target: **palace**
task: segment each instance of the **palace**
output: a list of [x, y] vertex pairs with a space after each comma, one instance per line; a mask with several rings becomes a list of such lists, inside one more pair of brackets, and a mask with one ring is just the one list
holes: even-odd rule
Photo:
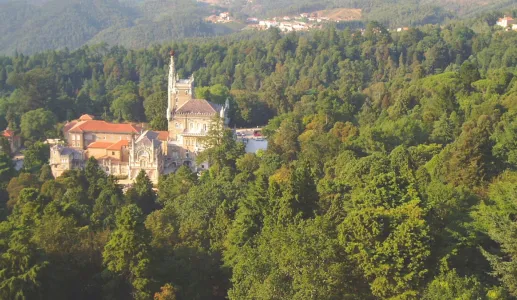
[[56, 178], [67, 170], [84, 167], [87, 159], [93, 156], [99, 161], [99, 165], [109, 174], [122, 178], [133, 180], [143, 169], [152, 181], [157, 182], [159, 176], [182, 165], [188, 166], [195, 170], [208, 168], [208, 163], [196, 164], [196, 156], [204, 149], [202, 140], [207, 134], [212, 122], [219, 119], [225, 126], [229, 123], [228, 114], [229, 104], [227, 100], [224, 105], [213, 103], [204, 99], [196, 99], [194, 95], [194, 76], [187, 79], [179, 79], [175, 69], [174, 52], [171, 51], [168, 79], [168, 107], [165, 113], [168, 121], [168, 131], [157, 131], [145, 130], [143, 125], [129, 124], [120, 124], [97, 120], [92, 115], [83, 115], [77, 120], [67, 123], [64, 127], [65, 145], [58, 144], [50, 148], [50, 163], [53, 174]]

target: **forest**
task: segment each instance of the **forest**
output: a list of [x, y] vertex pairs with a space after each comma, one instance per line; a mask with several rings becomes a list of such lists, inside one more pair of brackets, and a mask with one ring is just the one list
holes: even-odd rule
[[[394, 34], [377, 22], [368, 23], [365, 32], [328, 28], [302, 35], [294, 33], [282, 35], [274, 29], [255, 35], [238, 34], [220, 38], [172, 42], [138, 50], [102, 44], [71, 50], [48, 51], [28, 56], [20, 53], [0, 57], [0, 124], [17, 131], [25, 138], [25, 162], [22, 171], [15, 172], [8, 149], [0, 154], [0, 298], [5, 299], [452, 299], [513, 299], [517, 298], [517, 186], [517, 32], [494, 27], [492, 18], [450, 22], [447, 26], [425, 25]], [[176, 52], [176, 65], [181, 77], [195, 75], [197, 96], [220, 103], [229, 97], [233, 106], [231, 127], [262, 126], [269, 143], [269, 150], [247, 155], [228, 129], [212, 129], [201, 159], [210, 161], [210, 169], [198, 176], [185, 167], [160, 179], [157, 191], [143, 172], [126, 192], [91, 159], [84, 170], [71, 171], [54, 180], [47, 164], [49, 148], [41, 141], [59, 136], [62, 123], [86, 113], [114, 121], [148, 122], [154, 128], [164, 128], [167, 65], [171, 48]], [[0, 140], [1, 149], [7, 149], [5, 138]]]
[[[75, 50], [85, 45], [93, 45], [105, 43], [111, 46], [117, 45], [133, 49], [140, 49], [158, 43], [165, 43], [172, 40], [177, 41], [192, 38], [219, 36], [236, 32], [243, 28], [248, 17], [279, 17], [334, 8], [357, 8], [362, 10], [363, 19], [357, 24], [362, 27], [370, 20], [378, 21], [388, 28], [392, 28], [430, 24], [445, 24], [451, 20], [479, 15], [491, 11], [517, 9], [515, 0], [388, 0], [256, 0], [252, 1], [240, 0], [213, 0], [207, 1], [183, 0], [0, 0], [0, 54], [13, 55], [17, 52], [28, 55], [48, 50], [68, 49]], [[225, 24], [208, 23], [203, 18], [228, 10], [236, 22]]]

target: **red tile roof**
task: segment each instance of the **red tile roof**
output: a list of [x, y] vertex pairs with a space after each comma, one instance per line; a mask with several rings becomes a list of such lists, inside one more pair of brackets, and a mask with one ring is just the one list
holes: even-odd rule
[[66, 133], [78, 123], [77, 121], [70, 121], [72, 122], [68, 122], [64, 125], [63, 129], [63, 133], [64, 132]]
[[168, 131], [155, 131], [158, 135], [158, 140], [163, 141], [167, 141], [169, 136], [169, 135]]
[[114, 150], [121, 151], [122, 149], [122, 147], [126, 147], [129, 146], [129, 141], [127, 140], [121, 140], [117, 142], [108, 147], [107, 150]]
[[86, 121], [81, 121], [67, 131], [70, 132], [88, 132], [111, 133], [139, 133], [141, 129], [131, 124], [123, 123], [119, 124], [106, 122], [107, 121], [93, 120], [88, 120]]
[[87, 148], [108, 149], [107, 148], [114, 144], [113, 142], [95, 141], [97, 142], [93, 142], [88, 145]]
[[13, 137], [15, 135], [14, 132], [14, 131], [7, 129], [3, 131], [2, 135], [5, 137]]
[[87, 146], [87, 148], [98, 149], [114, 150], [121, 151], [122, 147], [126, 146], [126, 148], [129, 144], [129, 140], [121, 140], [116, 142], [99, 141], [93, 142]]
[[90, 120], [94, 120], [94, 116], [87, 114], [82, 115], [79, 119], [79, 120], [83, 121]]

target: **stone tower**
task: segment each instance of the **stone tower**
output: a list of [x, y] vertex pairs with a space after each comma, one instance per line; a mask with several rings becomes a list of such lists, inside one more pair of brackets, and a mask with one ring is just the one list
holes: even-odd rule
[[[170, 65], [168, 79], [168, 107], [167, 111], [168, 129], [169, 133], [177, 131], [176, 130], [174, 122], [174, 118], [176, 110], [185, 104], [185, 103], [194, 98], [194, 78], [192, 74], [189, 79], [179, 79], [175, 68], [174, 55], [174, 51], [170, 51]], [[170, 137], [174, 138], [175, 135]]]

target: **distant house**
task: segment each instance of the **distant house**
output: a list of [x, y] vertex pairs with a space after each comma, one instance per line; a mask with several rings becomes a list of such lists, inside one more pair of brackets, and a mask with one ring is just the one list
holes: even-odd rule
[[275, 21], [268, 20], [264, 20], [259, 22], [259, 25], [262, 26], [267, 27], [265, 28], [278, 27], [279, 25], [279, 23]]
[[500, 26], [504, 28], [506, 28], [514, 24], [515, 24], [515, 20], [511, 17], [509, 17], [505, 16], [504, 18], [500, 18], [496, 23], [496, 25]]
[[230, 20], [230, 13], [228, 12], [222, 12], [224, 13], [220, 13], [219, 16], [221, 19], [226, 20]]
[[309, 14], [307, 13], [302, 13], [301, 12], [300, 17], [304, 18], [308, 18], [309, 16]]
[[8, 141], [10, 145], [11, 151], [13, 153], [17, 152], [21, 147], [21, 138], [18, 134], [17, 136], [14, 131], [9, 129], [10, 128], [5, 128], [7, 129], [3, 131], [2, 134]]

